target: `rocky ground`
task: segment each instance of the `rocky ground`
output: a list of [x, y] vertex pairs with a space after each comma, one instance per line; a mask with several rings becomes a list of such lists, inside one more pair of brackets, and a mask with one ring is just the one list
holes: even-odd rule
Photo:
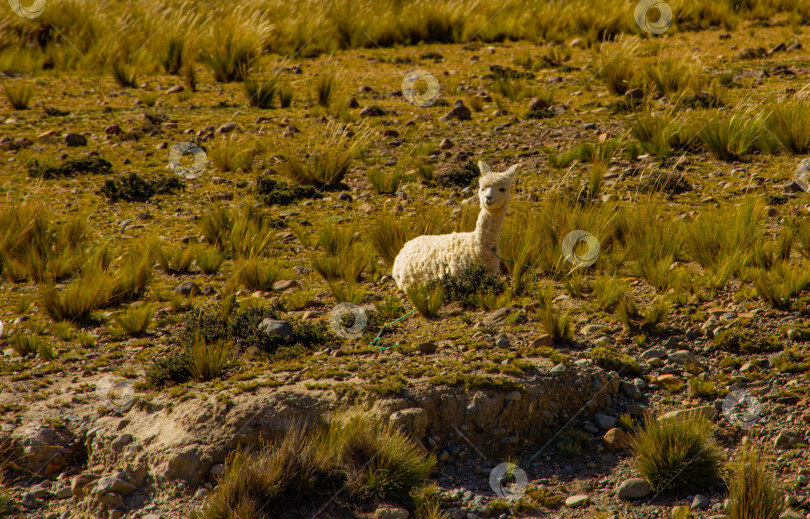
[[[5, 487], [13, 502], [8, 518], [99, 517], [184, 518], [204, 503], [231, 449], [280, 435], [290, 423], [352, 404], [367, 406], [401, 424], [440, 460], [434, 478], [441, 488], [443, 508], [452, 517], [664, 518], [685, 505], [692, 517], [723, 517], [724, 483], [694, 496], [673, 487], [654, 495], [637, 475], [622, 426], [646, 413], [695, 412], [714, 420], [719, 444], [730, 461], [746, 444], [764, 448], [791, 510], [784, 517], [810, 518], [810, 426], [807, 307], [772, 308], [736, 278], [710, 297], [670, 294], [676, 302], [661, 332], [641, 338], [624, 327], [614, 313], [596, 309], [590, 297], [571, 297], [561, 280], [549, 280], [558, 306], [572, 316], [576, 335], [572, 343], [555, 343], [541, 328], [535, 296], [516, 297], [504, 308], [492, 311], [445, 305], [435, 319], [411, 316], [393, 326], [372, 346], [381, 322], [357, 340], [335, 336], [291, 358], [272, 357], [248, 348], [234, 353], [231, 366], [216, 380], [154, 388], [145, 383], [150, 361], [169, 355], [193, 310], [216, 306], [235, 269], [229, 260], [218, 273], [156, 274], [146, 299], [158, 307], [147, 335], [128, 339], [110, 323], [116, 308], [99, 311], [100, 326], [75, 326], [94, 340], [56, 339], [40, 303], [37, 284], [4, 280], [0, 290], [0, 350], [0, 445], [19, 476]], [[520, 69], [514, 61], [549, 50], [524, 42], [351, 50], [285, 65], [284, 77], [296, 86], [293, 106], [268, 110], [247, 106], [240, 84], [217, 84], [203, 69], [197, 92], [186, 91], [173, 76], [146, 76], [139, 88], [121, 89], [108, 77], [44, 75], [35, 79], [33, 104], [28, 111], [3, 106], [0, 175], [4, 204], [38, 200], [59, 218], [85, 211], [98, 244], [108, 239], [118, 251], [153, 234], [174, 245], [205, 241], [197, 224], [216, 202], [234, 207], [253, 196], [258, 173], [278, 177], [276, 155], [281, 144], [302, 148], [335, 118], [344, 125], [369, 125], [375, 134], [363, 159], [354, 162], [342, 188], [289, 206], [267, 205], [261, 209], [280, 222], [272, 249], [284, 268], [272, 291], [238, 291], [239, 300], [288, 301], [309, 293], [303, 308], [284, 311], [279, 320], [328, 323], [337, 299], [310, 265], [319, 229], [328, 224], [351, 226], [359, 233], [388, 208], [406, 217], [431, 206], [462, 217], [471, 195], [469, 187], [442, 187], [411, 175], [395, 195], [379, 195], [370, 190], [366, 169], [405, 164], [417, 145], [435, 146], [425, 159], [439, 174], [455, 170], [470, 158], [488, 160], [499, 168], [521, 161], [523, 172], [514, 200], [532, 204], [570, 177], [570, 170], [550, 167], [545, 147], [564, 151], [579, 143], [629, 136], [630, 113], [610, 109], [616, 100], [594, 76], [594, 52], [575, 40], [564, 47], [571, 57], [563, 65], [535, 70], [529, 86], [554, 94], [549, 103], [529, 94], [513, 100], [491, 93], [491, 65]], [[666, 55], [692, 56], [713, 76], [731, 70], [735, 85], [726, 92], [730, 107], [805, 90], [810, 66], [801, 34], [790, 34], [783, 24], [752, 24], [731, 34], [721, 30], [676, 33], [656, 42]], [[750, 193], [767, 200], [769, 231], [789, 217], [808, 218], [810, 199], [793, 180], [799, 156], [755, 154], [745, 162], [727, 163], [697, 148], [659, 167], [684, 177], [691, 190], [658, 199], [675, 219], [689, 218]], [[28, 178], [27, 160], [103, 157], [113, 166], [105, 178], [134, 172], [149, 177], [172, 174], [166, 157], [171, 146], [187, 140], [209, 150], [222, 141], [238, 148], [259, 147], [251, 171], [219, 171], [210, 163], [199, 178], [185, 180], [185, 189], [144, 202], [108, 202], [99, 192], [103, 179], [91, 174], [44, 180]], [[651, 156], [613, 157], [598, 204], [634, 205], [641, 171], [659, 166]], [[438, 101], [424, 108], [407, 102], [400, 89], [404, 73], [414, 67], [432, 71], [442, 88]], [[373, 314], [373, 302], [392, 295], [411, 307], [389, 278], [389, 269], [376, 255], [362, 284], [366, 312]], [[524, 470], [529, 484], [519, 495], [503, 498], [490, 483], [490, 472], [506, 460]], [[54, 344], [55, 358], [17, 355], [7, 338], [21, 330], [35, 331]], [[329, 69], [337, 72], [338, 113], [320, 108], [311, 100], [317, 80]], [[610, 344], [637, 362], [598, 367], [593, 349]], [[644, 307], [657, 291], [637, 275], [619, 273]], [[742, 329], [750, 343], [775, 345], [743, 351], [728, 345], [729, 337]], [[728, 400], [746, 397], [749, 405], [742, 419], [731, 413]], [[404, 517], [404, 510], [384, 506], [375, 517]], [[780, 360], [787, 350], [797, 357], [794, 370]], [[696, 391], [690, 379], [708, 382], [713, 390]], [[761, 47], [774, 51], [746, 56], [744, 51]], [[527, 116], [536, 109], [548, 110], [546, 119]]]

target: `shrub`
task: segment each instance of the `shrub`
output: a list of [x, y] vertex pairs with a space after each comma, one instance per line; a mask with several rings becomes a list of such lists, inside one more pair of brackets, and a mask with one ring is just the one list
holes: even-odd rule
[[160, 177], [157, 179], [145, 179], [134, 173], [130, 173], [129, 175], [115, 179], [106, 179], [99, 192], [112, 202], [121, 200], [129, 202], [144, 202], [159, 194], [169, 194], [179, 190], [185, 190], [185, 185], [178, 177]]
[[779, 490], [774, 479], [768, 471], [761, 455], [746, 448], [731, 465], [731, 472], [728, 487], [728, 503], [724, 511], [729, 519], [778, 519], [786, 509], [784, 498], [784, 493]]
[[619, 351], [615, 347], [601, 346], [592, 349], [588, 355], [591, 360], [606, 371], [615, 371], [623, 375], [637, 376], [641, 374], [641, 368], [638, 362], [630, 356]]
[[189, 369], [189, 358], [187, 349], [182, 349], [167, 356], [155, 359], [147, 368], [145, 374], [147, 386], [155, 389], [169, 385], [188, 381], [191, 377]]
[[767, 109], [768, 113], [764, 121], [764, 125], [767, 131], [762, 137], [775, 139], [779, 147], [792, 154], [807, 154], [810, 150], [810, 103], [806, 100], [790, 99], [790, 100], [770, 103]]
[[300, 200], [307, 199], [319, 199], [323, 197], [320, 191], [312, 186], [305, 186], [293, 185], [264, 176], [260, 176], [256, 178], [256, 193], [266, 205], [288, 205]]
[[474, 265], [466, 269], [457, 276], [453, 276], [447, 271], [442, 277], [427, 284], [426, 289], [430, 291], [440, 286], [446, 302], [458, 302], [470, 306], [477, 306], [477, 295], [481, 293], [501, 294], [505, 288], [505, 283], [496, 275], [489, 274], [482, 265]]
[[145, 333], [151, 321], [153, 314], [153, 308], [149, 305], [141, 305], [128, 308], [114, 316], [115, 321], [128, 336], [139, 336]]
[[480, 176], [480, 172], [476, 162], [470, 158], [464, 164], [436, 177], [436, 181], [440, 186], [449, 187], [457, 186], [458, 187], [464, 187], [473, 186], [476, 179]]
[[15, 333], [9, 337], [9, 343], [11, 347], [19, 356], [24, 357], [32, 353], [38, 352], [43, 340], [37, 335], [26, 335], [19, 333]]
[[113, 289], [113, 281], [111, 277], [105, 274], [100, 274], [94, 277], [83, 276], [73, 281], [62, 289], [58, 289], [50, 283], [40, 287], [40, 305], [53, 320], [59, 321], [85, 322], [90, 319], [92, 312], [109, 303]]
[[223, 82], [243, 81], [248, 78], [250, 68], [260, 55], [262, 44], [261, 40], [264, 33], [270, 28], [266, 25], [247, 26], [239, 20], [227, 19], [212, 25], [211, 36], [201, 57], [202, 61], [210, 68], [216, 81]]
[[291, 87], [287, 84], [283, 84], [280, 88], [278, 95], [281, 108], [287, 108], [291, 106], [293, 98], [293, 91]]
[[157, 250], [157, 258], [162, 270], [167, 274], [171, 275], [176, 274], [185, 274], [189, 272], [195, 257], [196, 253], [195, 247], [188, 246], [178, 247], [160, 246]]
[[59, 166], [55, 166], [47, 164], [40, 165], [36, 159], [28, 162], [28, 175], [33, 178], [37, 178], [48, 179], [60, 177], [68, 177], [84, 173], [101, 174], [106, 175], [112, 173], [112, 166], [109, 161], [101, 157], [86, 157], [78, 159], [65, 159]]
[[713, 424], [705, 418], [689, 416], [685, 418], [657, 419], [649, 414], [644, 421], [644, 426], [630, 437], [630, 448], [641, 476], [649, 482], [654, 491], [660, 492], [668, 488], [692, 492], [709, 489], [719, 478], [722, 459], [721, 452], [712, 436]]

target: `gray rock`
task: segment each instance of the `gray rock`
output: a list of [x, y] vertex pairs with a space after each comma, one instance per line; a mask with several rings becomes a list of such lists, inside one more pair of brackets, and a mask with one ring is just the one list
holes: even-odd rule
[[687, 350], [680, 350], [667, 356], [669, 361], [683, 366], [690, 364], [698, 365], [698, 362], [696, 358], [692, 353]]
[[293, 329], [290, 323], [286, 321], [266, 318], [259, 325], [259, 330], [271, 337], [275, 336], [283, 338], [289, 337], [293, 335]]
[[128, 481], [111, 476], [105, 476], [98, 480], [96, 484], [96, 492], [100, 495], [107, 494], [112, 492], [123, 495], [127, 495], [133, 492], [137, 489], [137, 486]]
[[174, 290], [174, 294], [178, 295], [189, 296], [193, 296], [200, 295], [202, 292], [199, 286], [195, 283], [191, 281], [184, 281]]
[[451, 119], [462, 120], [471, 120], [471, 111], [464, 104], [462, 100], [457, 100], [454, 104], [453, 108], [444, 116], [440, 119], [445, 122]]
[[226, 123], [218, 128], [217, 132], [221, 134], [224, 134], [229, 133], [237, 129], [238, 125], [235, 123]]
[[650, 485], [646, 480], [639, 478], [631, 478], [622, 482], [616, 489], [616, 494], [619, 498], [626, 499], [640, 499], [645, 497], [650, 494], [651, 489]]
[[378, 508], [377, 508], [374, 514], [374, 519], [408, 519], [409, 515], [408, 511], [402, 508], [395, 507], [387, 505], [384, 505]]
[[667, 354], [665, 350], [656, 348], [652, 348], [647, 350], [641, 354], [641, 359], [645, 360], [654, 359], [652, 358], [662, 359], [667, 358]]
[[710, 507], [710, 501], [708, 497], [703, 495], [697, 494], [699, 495], [695, 495], [690, 507], [692, 509], [704, 509]]
[[601, 332], [606, 326], [595, 324], [591, 324], [584, 326], [580, 332], [583, 335], [595, 335]]
[[594, 417], [597, 424], [601, 429], [605, 430], [609, 430], [615, 427], [616, 422], [615, 418], [601, 413], [597, 413]]

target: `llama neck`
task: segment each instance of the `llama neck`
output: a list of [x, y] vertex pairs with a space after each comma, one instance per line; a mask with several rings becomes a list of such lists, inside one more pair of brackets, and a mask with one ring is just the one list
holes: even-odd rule
[[479, 241], [485, 250], [489, 250], [497, 246], [501, 232], [504, 216], [506, 212], [506, 207], [497, 212], [491, 213], [482, 208], [479, 213], [476, 228], [474, 232], [478, 241]]

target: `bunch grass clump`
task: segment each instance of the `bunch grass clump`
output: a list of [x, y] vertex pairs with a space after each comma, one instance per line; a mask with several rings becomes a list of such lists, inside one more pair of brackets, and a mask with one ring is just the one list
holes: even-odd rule
[[283, 159], [279, 169], [284, 174], [301, 185], [308, 185], [320, 188], [327, 186], [335, 186], [342, 182], [352, 163], [364, 149], [371, 135], [370, 130], [361, 130], [357, 135], [351, 136], [343, 129], [337, 126], [333, 126], [325, 137], [317, 138], [310, 144], [307, 156], [301, 158], [299, 149], [288, 146], [283, 153]]
[[338, 489], [344, 488], [348, 499], [355, 503], [397, 502], [409, 506], [428, 507], [431, 502], [421, 490], [436, 461], [403, 433], [363, 413], [352, 412], [333, 418], [329, 424], [305, 429], [304, 424], [297, 424], [276, 444], [264, 446], [259, 452], [249, 454], [243, 451], [235, 453], [228, 462], [228, 470], [221, 478], [217, 489], [207, 501], [200, 515], [200, 519], [224, 519], [232, 517], [236, 510], [241, 515], [260, 518], [278, 516], [294, 501], [315, 512], [331, 502], [331, 498]]
[[642, 477], [648, 481], [654, 491], [659, 492], [666, 490], [703, 491], [713, 486], [720, 476], [722, 455], [713, 437], [713, 424], [706, 418], [690, 415], [680, 418], [657, 419], [649, 414], [644, 421], [644, 425], [630, 437], [630, 447], [637, 468]]
[[728, 504], [725, 508], [725, 512], [729, 519], [779, 519], [786, 509], [784, 494], [779, 488], [774, 478], [767, 468], [764, 456], [757, 452], [746, 448], [731, 465], [731, 471], [728, 486]]

